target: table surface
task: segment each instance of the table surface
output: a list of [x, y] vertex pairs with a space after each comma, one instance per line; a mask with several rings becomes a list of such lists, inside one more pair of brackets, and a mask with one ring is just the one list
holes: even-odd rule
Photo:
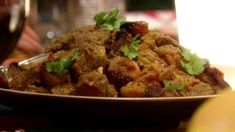
[[16, 110], [0, 105], [0, 131], [14, 131], [20, 129], [27, 131], [34, 131], [32, 130], [39, 131], [116, 131], [157, 131], [165, 131], [169, 132], [174, 131], [185, 131], [185, 127], [187, 123], [187, 120], [181, 121], [176, 120], [172, 119], [168, 120], [148, 119], [117, 119], [114, 117], [109, 120], [95, 119], [81, 117], [76, 117], [76, 113], [61, 113], [60, 112], [61, 116], [45, 113], [40, 113], [28, 112]]

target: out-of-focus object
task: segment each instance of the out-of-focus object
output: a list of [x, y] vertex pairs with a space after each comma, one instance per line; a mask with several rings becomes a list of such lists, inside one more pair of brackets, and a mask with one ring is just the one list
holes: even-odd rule
[[175, 39], [179, 39], [177, 37], [177, 28], [175, 11], [174, 4], [174, 0], [156, 0], [152, 1], [134, 0], [127, 0], [126, 3], [127, 4], [126, 7], [127, 12], [126, 13], [126, 17], [128, 21], [140, 21], [138, 20], [146, 21], [148, 24], [150, 29], [156, 29], [164, 33], [169, 35]]
[[149, 28], [152, 29], [157, 29], [163, 33], [169, 34], [170, 35], [175, 38], [177, 38], [177, 29], [176, 18], [175, 11], [173, 10], [155, 10], [151, 11], [147, 11], [135, 12], [130, 12], [126, 13], [126, 17], [128, 21], [135, 21], [140, 20], [148, 22]]
[[[0, 38], [0, 63], [10, 54], [16, 45], [18, 40], [20, 36], [24, 26], [25, 18], [28, 14], [29, 4], [29, 0], [3, 0], [1, 1], [0, 2], [0, 23], [1, 27]], [[27, 6], [24, 5], [26, 4]]]
[[188, 132], [233, 132], [235, 129], [235, 102], [234, 104], [235, 96], [235, 92], [230, 92], [215, 98], [209, 100], [203, 104], [199, 108], [195, 113], [192, 118], [189, 124]]
[[68, 4], [68, 13], [71, 24], [70, 22], [70, 28], [77, 26], [92, 24], [94, 24], [93, 17], [97, 12], [105, 11], [109, 11], [115, 8], [117, 8], [119, 9], [121, 14], [124, 13], [125, 9], [125, 1], [123, 0], [85, 0], [71, 0]]
[[234, 38], [235, 24], [235, 19], [234, 15], [235, 9], [234, 7], [235, 1], [229, 0], [205, 0], [207, 1], [199, 0], [186, 0], [188, 1], [175, 0], [175, 5], [176, 9], [177, 19], [179, 35], [179, 40], [182, 45], [191, 49], [203, 57], [208, 58], [211, 62], [213, 64], [227, 66], [235, 66], [234, 56], [235, 56]]
[[235, 20], [234, 14], [235, 10], [234, 6], [235, 2], [231, 0], [208, 0], [204, 1], [200, 0], [186, 0], [188, 1], [175, 0], [176, 13], [177, 19], [179, 42], [185, 47], [191, 49], [199, 55], [204, 58], [208, 58], [212, 64], [217, 66], [222, 67], [222, 70], [225, 74], [225, 78], [234, 89], [235, 85], [235, 74], [233, 74], [235, 71], [235, 63], [234, 58], [235, 54], [234, 50], [235, 50], [234, 42]]
[[43, 42], [47, 42], [59, 36], [64, 33], [66, 33], [74, 28], [78, 26], [93, 24], [94, 24], [93, 17], [97, 12], [104, 11], [109, 11], [115, 8], [118, 8], [122, 15], [125, 11], [125, 1], [123, 0], [56, 0], [44, 1], [39, 0], [35, 1], [31, 1], [35, 4], [33, 4], [34, 8], [38, 13], [40, 18], [38, 23], [37, 30]]

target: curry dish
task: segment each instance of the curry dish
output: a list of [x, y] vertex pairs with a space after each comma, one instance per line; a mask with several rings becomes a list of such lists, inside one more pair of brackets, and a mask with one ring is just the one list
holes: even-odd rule
[[215, 94], [230, 86], [223, 80], [223, 73], [210, 65], [208, 60], [202, 59], [181, 46], [174, 40], [170, 37], [155, 30], [149, 30], [147, 22], [123, 22], [118, 29], [112, 30], [107, 30], [107, 27], [98, 25], [90, 25], [79, 27], [68, 33], [58, 38], [49, 44], [46, 48], [46, 52], [48, 55], [48, 59], [39, 63], [25, 65], [11, 64], [8, 70], [9, 84], [9, 88], [17, 90], [41, 93], [64, 95], [92, 96], [115, 97], [136, 97], [187, 96], [210, 95]]

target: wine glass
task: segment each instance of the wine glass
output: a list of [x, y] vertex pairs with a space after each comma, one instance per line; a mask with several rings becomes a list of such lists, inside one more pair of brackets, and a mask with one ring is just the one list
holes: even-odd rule
[[0, 29], [1, 27], [0, 34], [0, 64], [4, 61], [13, 50], [17, 43], [21, 35], [22, 29], [23, 31], [25, 21], [27, 16], [29, 12], [29, 1], [31, 0], [1, 0], [0, 3]]

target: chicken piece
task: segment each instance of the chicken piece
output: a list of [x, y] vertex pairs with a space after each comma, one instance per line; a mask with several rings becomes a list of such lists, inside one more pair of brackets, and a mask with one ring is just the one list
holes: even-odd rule
[[128, 97], [156, 97], [161, 96], [163, 88], [162, 87], [160, 83], [160, 71], [161, 73], [160, 67], [155, 64], [151, 64], [153, 65], [146, 65], [143, 69], [141, 73], [141, 76], [135, 80], [131, 82], [130, 82], [125, 86], [121, 87], [121, 88], [120, 92], [121, 96]]
[[74, 74], [73, 75], [75, 79], [75, 81], [83, 74], [91, 71], [91, 69], [87, 63], [86, 64], [86, 59], [84, 54], [82, 53], [78, 59], [77, 58], [75, 62], [72, 66], [72, 70]]
[[191, 76], [182, 71], [181, 71], [178, 69], [173, 67], [169, 69], [168, 73], [172, 74], [171, 75], [171, 79], [170, 80], [174, 82], [178, 82], [178, 84], [182, 84], [184, 87], [185, 88], [181, 91], [173, 91], [173, 94], [172, 91], [167, 91], [162, 95], [165, 96], [191, 96], [206, 95], [210, 95], [215, 94], [215, 91], [210, 85], [203, 82], [198, 79], [197, 79], [193, 76]]
[[187, 90], [183, 92], [180, 93], [184, 96], [194, 96], [211, 95], [216, 94], [216, 90], [214, 89], [208, 84], [201, 82], [197, 84]]
[[145, 97], [146, 85], [140, 82], [129, 82], [127, 85], [123, 86], [120, 90], [120, 96], [125, 97]]
[[84, 52], [84, 54], [86, 61], [87, 64], [92, 70], [102, 66], [104, 67], [107, 63], [106, 56], [106, 51], [104, 46], [98, 45], [92, 45], [87, 43], [83, 48]]
[[57, 86], [64, 84], [71, 83], [71, 79], [69, 73], [57, 74], [59, 73], [48, 72], [45, 67], [44, 67], [41, 73], [42, 79], [43, 82], [45, 86], [49, 89], [50, 89]]
[[156, 46], [159, 47], [165, 45], [172, 45], [176, 47], [180, 47], [179, 43], [175, 40], [170, 37], [170, 36], [163, 34], [158, 31], [154, 30], [149, 31], [146, 35], [143, 36], [141, 40], [144, 42], [149, 43], [149, 41], [154, 41]]
[[159, 56], [160, 57], [169, 65], [173, 65], [178, 68], [180, 69], [181, 67], [181, 58], [180, 51], [178, 47], [174, 47], [173, 45], [166, 45], [162, 46], [156, 49], [156, 52]]
[[200, 75], [198, 77], [200, 80], [213, 86], [214, 86], [218, 85], [220, 88], [224, 88], [229, 87], [228, 83], [224, 81], [223, 73], [216, 68], [214, 66], [213, 68], [209, 66], [208, 65], [204, 72]]
[[149, 75], [145, 75], [143, 78], [133, 81], [134, 82], [129, 82], [127, 85], [123, 86], [120, 90], [120, 95], [124, 97], [157, 97], [161, 96], [163, 89], [160, 83], [157, 81], [156, 76], [155, 74], [147, 74]]
[[125, 85], [129, 82], [136, 79], [139, 75], [140, 73], [140, 69], [137, 63], [134, 61], [124, 57], [122, 57], [118, 56], [120, 57], [115, 57], [115, 58], [111, 60], [110, 64], [107, 69], [106, 72], [106, 74], [110, 82], [115, 85], [117, 89]]
[[142, 66], [147, 65], [154, 63], [156, 64], [167, 65], [167, 63], [158, 55], [156, 51], [158, 48], [158, 46], [156, 44], [156, 39], [157, 39], [155, 34], [157, 34], [157, 33], [150, 31], [149, 33], [139, 39], [143, 42], [139, 45], [139, 55], [137, 59], [137, 63], [142, 67]]
[[159, 57], [157, 53], [150, 49], [147, 49], [143, 50], [145, 49], [140, 49], [138, 58], [137, 58], [136, 62], [142, 67], [145, 65], [155, 64], [160, 65], [166, 65], [166, 62], [162, 59]]
[[108, 85], [109, 83], [107, 77], [105, 75], [95, 71], [91, 72], [89, 72], [84, 74], [81, 76], [80, 77], [78, 82], [75, 88], [75, 91], [77, 95], [86, 96], [103, 96], [103, 97], [107, 95], [108, 89]]
[[149, 74], [153, 74], [155, 75], [154, 80], [159, 81], [157, 82], [161, 82], [163, 80], [169, 80], [173, 78], [173, 73], [172, 75], [170, 69], [172, 69], [172, 67], [167, 67], [157, 64], [152, 64], [148, 65], [145, 65], [142, 70], [141, 73], [140, 77], [137, 79], [139, 80], [143, 79], [144, 82], [148, 77], [147, 77], [148, 75], [153, 76]]
[[169, 73], [171, 77], [172, 78], [164, 79], [165, 80], [170, 80], [176, 82], [178, 82], [184, 85], [186, 91], [188, 89], [190, 90], [191, 86], [192, 88], [193, 86], [198, 84], [202, 82], [198, 79], [197, 79], [193, 76], [191, 76], [186, 73], [182, 71], [181, 71], [173, 66], [172, 66], [167, 69], [167, 73]]
[[107, 65], [108, 61], [106, 59], [105, 48], [103, 46], [97, 45], [91, 45], [87, 44], [83, 49], [83, 50], [80, 56], [76, 60], [74, 64], [72, 65], [72, 69], [75, 74], [75, 78], [79, 78], [82, 74], [92, 71], [98, 68], [99, 67], [105, 67]]

